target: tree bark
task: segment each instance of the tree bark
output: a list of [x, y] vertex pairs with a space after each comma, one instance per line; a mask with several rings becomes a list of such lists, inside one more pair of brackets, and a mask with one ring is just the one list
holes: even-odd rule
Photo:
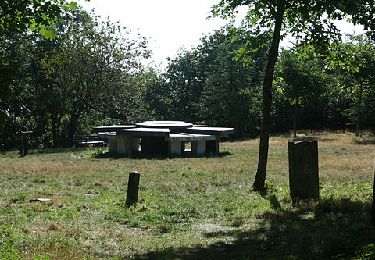
[[296, 102], [296, 104], [294, 106], [294, 111], [293, 126], [293, 137], [296, 138], [297, 136], [297, 108], [298, 110], [297, 106], [297, 100], [298, 102], [297, 98], [295, 102]]
[[277, 7], [277, 11], [275, 17], [275, 25], [272, 39], [272, 43], [269, 51], [263, 84], [263, 99], [261, 131], [260, 135], [259, 148], [259, 155], [258, 166], [253, 187], [254, 191], [264, 191], [266, 187], [265, 186], [266, 173], [268, 156], [269, 144], [269, 139], [271, 124], [272, 95], [272, 86], [273, 82], [274, 70], [276, 64], [281, 36], [281, 29], [283, 22], [285, 6], [282, 0]]
[[372, 209], [372, 218], [374, 226], [375, 224], [375, 159], [374, 162], [374, 172], [373, 177], [374, 175], [373, 180], [373, 194]]
[[363, 91], [363, 84], [364, 83], [360, 82], [359, 96], [358, 98], [357, 111], [356, 128], [356, 135], [358, 138], [361, 134], [361, 129], [362, 109]]
[[77, 130], [78, 126], [78, 122], [79, 118], [80, 117], [78, 113], [73, 113], [72, 115], [71, 113], [70, 120], [68, 130], [68, 143], [71, 148], [74, 144], [74, 140]]
[[52, 117], [52, 124], [51, 122], [52, 128], [52, 142], [53, 142], [52, 144], [55, 149], [58, 145], [58, 136], [59, 138], [58, 129], [58, 123], [59, 117], [55, 114], [53, 114]]

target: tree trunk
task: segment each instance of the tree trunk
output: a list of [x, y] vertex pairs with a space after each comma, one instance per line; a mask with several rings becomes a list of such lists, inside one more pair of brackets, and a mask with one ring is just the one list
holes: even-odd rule
[[374, 162], [374, 172], [373, 177], [374, 175], [373, 179], [374, 177], [373, 182], [373, 194], [372, 209], [372, 218], [374, 226], [375, 224], [375, 159]]
[[78, 126], [78, 123], [79, 117], [78, 113], [75, 113], [71, 115], [69, 124], [68, 133], [68, 143], [71, 148], [74, 144], [74, 137], [75, 137]]
[[363, 91], [363, 84], [361, 81], [360, 85], [358, 101], [357, 108], [356, 128], [356, 135], [358, 138], [361, 134], [361, 129], [362, 109]]
[[53, 143], [52, 144], [54, 148], [56, 148], [62, 145], [61, 128], [61, 118], [60, 114], [55, 114], [57, 115], [53, 115], [52, 120], [52, 139]]
[[52, 119], [52, 124], [51, 122], [52, 128], [52, 145], [55, 149], [58, 145], [58, 116], [55, 114], [53, 114]]
[[281, 29], [283, 21], [285, 7], [284, 3], [280, 3], [278, 7], [277, 12], [275, 16], [275, 25], [273, 35], [272, 43], [269, 51], [265, 74], [263, 84], [263, 97], [262, 118], [260, 138], [259, 147], [259, 155], [258, 166], [253, 187], [254, 191], [264, 191], [266, 187], [265, 186], [266, 172], [268, 155], [269, 145], [269, 139], [271, 124], [272, 93], [272, 86], [275, 66], [277, 59], [279, 48]]
[[297, 101], [298, 101], [296, 98], [296, 102], [295, 100], [296, 104], [294, 106], [294, 111], [293, 126], [293, 137], [296, 138], [297, 136], [297, 126], [296, 128], [297, 122]]

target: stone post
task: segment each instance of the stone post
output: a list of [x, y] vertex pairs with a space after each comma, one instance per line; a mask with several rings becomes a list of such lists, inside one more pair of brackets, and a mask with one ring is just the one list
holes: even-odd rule
[[320, 195], [319, 186], [319, 177], [318, 154], [318, 145], [317, 141], [289, 141], [288, 144], [289, 170], [289, 176], [290, 194], [293, 202], [297, 200], [302, 200], [319, 199]]

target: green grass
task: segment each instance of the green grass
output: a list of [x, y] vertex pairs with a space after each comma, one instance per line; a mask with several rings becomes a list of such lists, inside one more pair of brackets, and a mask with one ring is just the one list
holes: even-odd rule
[[[0, 154], [0, 259], [32, 258], [37, 259], [150, 258], [224, 259], [233, 258], [267, 259], [334, 258], [374, 259], [375, 254], [374, 238], [375, 230], [371, 224], [370, 213], [372, 194], [372, 169], [374, 154], [373, 145], [354, 143], [350, 135], [327, 134], [319, 136], [319, 148], [321, 200], [317, 202], [303, 203], [293, 207], [289, 197], [287, 153], [287, 139], [283, 137], [272, 137], [271, 143], [268, 179], [269, 193], [263, 195], [253, 192], [251, 188], [257, 161], [257, 140], [252, 140], [223, 143], [221, 147], [226, 155], [218, 158], [112, 159], [103, 157], [100, 150], [61, 151], [54, 153], [35, 152], [23, 158], [18, 158], [15, 152]], [[135, 207], [125, 207], [125, 199], [128, 173], [135, 170], [141, 172], [140, 201]], [[34, 198], [50, 198], [50, 202], [35, 202]]]

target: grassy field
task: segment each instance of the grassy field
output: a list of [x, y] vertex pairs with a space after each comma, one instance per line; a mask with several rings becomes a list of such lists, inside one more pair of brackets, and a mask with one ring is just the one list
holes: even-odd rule
[[[341, 134], [320, 134], [319, 139], [319, 152], [321, 200], [317, 202], [303, 203], [293, 207], [289, 195], [288, 180], [287, 137], [272, 137], [269, 160], [268, 183], [269, 190], [268, 194], [257, 194], [251, 188], [257, 161], [257, 140], [247, 140], [223, 143], [221, 147], [224, 153], [218, 158], [111, 159], [106, 157], [102, 150], [58, 151], [47, 153], [35, 152], [23, 158], [18, 158], [16, 151], [0, 154], [0, 259], [56, 259], [135, 258], [234, 259], [319, 259], [334, 258], [375, 259], [375, 228], [371, 225], [370, 212], [372, 196], [374, 145], [364, 142], [360, 144], [353, 142], [353, 136]], [[126, 208], [125, 201], [128, 173], [135, 170], [141, 173], [140, 194], [141, 201], [137, 206]], [[50, 202], [37, 202], [35, 198], [50, 198]]]

